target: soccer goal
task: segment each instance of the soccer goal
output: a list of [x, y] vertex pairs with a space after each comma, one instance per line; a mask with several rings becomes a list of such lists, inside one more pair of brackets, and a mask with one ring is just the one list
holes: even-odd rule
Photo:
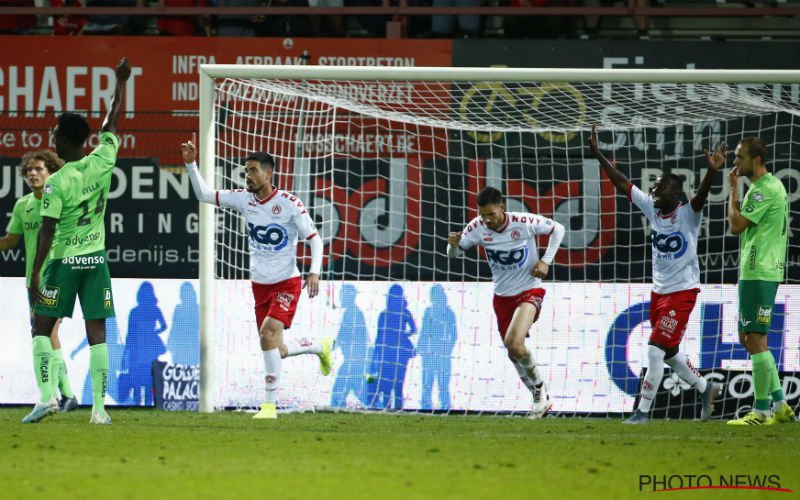
[[[768, 169], [787, 186], [791, 216], [786, 281], [779, 289], [769, 340], [781, 372], [800, 372], [800, 261], [800, 71], [525, 69], [495, 68], [395, 68], [205, 65], [200, 67], [200, 164], [204, 177], [218, 189], [244, 188], [243, 158], [253, 151], [267, 151], [277, 159], [276, 186], [298, 196], [312, 212], [325, 245], [321, 295], [312, 301], [302, 297], [294, 325], [285, 335], [337, 336], [334, 373], [321, 377], [315, 356], [286, 359], [278, 408], [303, 410], [329, 408], [438, 412], [524, 413], [532, 400], [506, 356], [492, 312], [492, 280], [483, 255], [474, 250], [458, 261], [446, 257], [447, 232], [460, 230], [476, 213], [475, 195], [484, 186], [496, 186], [507, 196], [507, 210], [539, 213], [561, 222], [568, 230], [548, 279], [541, 315], [528, 340], [554, 400], [553, 412], [562, 415], [615, 415], [632, 411], [646, 358], [651, 275], [649, 228], [642, 214], [605, 179], [586, 146], [591, 124], [598, 124], [600, 148], [637, 185], [647, 192], [660, 174], [672, 171], [682, 177], [689, 197], [707, 169], [703, 150], [725, 140], [732, 151], [743, 136], [759, 135], [769, 147]], [[201, 207], [201, 410], [255, 407], [263, 398], [264, 380], [248, 272], [247, 231], [238, 215], [206, 205]], [[724, 402], [717, 415], [734, 413], [752, 397], [746, 353], [737, 340], [737, 302], [738, 238], [727, 233], [726, 204], [731, 154], [725, 172], [718, 174], [706, 205], [699, 247], [702, 290], [681, 347], [705, 376], [724, 385]], [[696, 394], [669, 373], [664, 378], [652, 414], [691, 418], [697, 409]], [[378, 317], [389, 313], [405, 319], [379, 329]], [[798, 397], [793, 374], [785, 376], [787, 398]], [[308, 264], [308, 252], [300, 248], [301, 263]]]

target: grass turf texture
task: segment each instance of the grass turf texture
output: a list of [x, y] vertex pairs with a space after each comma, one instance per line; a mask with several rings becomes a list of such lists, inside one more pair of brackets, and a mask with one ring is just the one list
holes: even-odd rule
[[[518, 417], [332, 414], [284, 414], [274, 421], [254, 421], [245, 413], [204, 414], [112, 409], [113, 426], [91, 426], [88, 409], [52, 416], [35, 425], [19, 424], [29, 408], [2, 408], [0, 412], [0, 498], [180, 498], [371, 499], [452, 498], [456, 499], [571, 498], [640, 498], [651, 493], [639, 492], [639, 475], [706, 474], [716, 478], [721, 474], [778, 474], [783, 487], [800, 492], [800, 424], [753, 428], [731, 428], [722, 422], [654, 421], [645, 426], [623, 426], [618, 419], [549, 418], [537, 422]], [[659, 493], [667, 498], [789, 498], [791, 494], [761, 491], [707, 490]]]

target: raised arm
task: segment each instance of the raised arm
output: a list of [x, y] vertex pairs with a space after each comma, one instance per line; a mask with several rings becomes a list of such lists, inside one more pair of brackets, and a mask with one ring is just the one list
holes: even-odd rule
[[592, 127], [588, 146], [592, 154], [599, 162], [601, 166], [618, 191], [619, 191], [627, 196], [631, 182], [617, 169], [610, 162], [602, 153], [599, 149], [597, 144], [596, 129], [596, 124], [593, 124]]
[[703, 208], [715, 176], [718, 171], [724, 167], [727, 154], [727, 144], [723, 142], [716, 147], [713, 154], [708, 150], [704, 150], [707, 159], [708, 169], [697, 191], [690, 201], [692, 208], [695, 212], [699, 212]]
[[124, 56], [115, 70], [116, 76], [115, 89], [110, 108], [108, 110], [106, 116], [102, 125], [101, 132], [111, 132], [116, 134], [116, 127], [119, 115], [121, 109], [125, 85], [131, 73], [131, 68], [126, 58]]
[[461, 239], [462, 232], [450, 232], [448, 235], [448, 241], [447, 254], [449, 258], [458, 258], [463, 256], [463, 251], [459, 248], [459, 243]]
[[181, 144], [181, 151], [183, 160], [188, 172], [193, 190], [197, 199], [201, 202], [212, 204], [216, 204], [216, 198], [215, 191], [209, 188], [200, 174], [196, 161], [197, 152], [196, 147], [191, 140]]
[[37, 247], [30, 279], [29, 292], [36, 302], [40, 302], [44, 298], [40, 292], [41, 269], [52, 246], [56, 227], [58, 220], [51, 217], [43, 216], [41, 225], [37, 241]]
[[739, 177], [738, 166], [735, 166], [728, 175], [729, 188], [728, 220], [730, 227], [731, 233], [737, 235], [741, 233], [748, 227], [753, 224], [752, 221], [741, 215], [738, 196]]

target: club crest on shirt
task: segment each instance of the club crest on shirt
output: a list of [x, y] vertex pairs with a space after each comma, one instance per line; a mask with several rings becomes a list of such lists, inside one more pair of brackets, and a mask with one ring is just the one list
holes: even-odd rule
[[275, 205], [272, 209], [273, 214], [278, 215], [281, 213], [281, 208], [279, 205]]
[[514, 229], [510, 234], [510, 237], [514, 240], [515, 240], [519, 239], [521, 235], [519, 231], [519, 230]]
[[44, 186], [43, 191], [45, 193], [49, 194], [53, 192], [53, 188], [52, 185], [48, 184]]

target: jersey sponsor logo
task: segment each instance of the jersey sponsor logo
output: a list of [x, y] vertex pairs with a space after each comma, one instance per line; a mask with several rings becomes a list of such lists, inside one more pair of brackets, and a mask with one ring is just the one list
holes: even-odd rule
[[758, 305], [757, 311], [756, 322], [763, 325], [771, 325], [771, 320], [772, 306], [770, 305]]
[[758, 192], [757, 192], [752, 195], [753, 200], [760, 202], [764, 201], [764, 198], [762, 194]]
[[55, 286], [43, 285], [40, 290], [43, 297], [40, 304], [46, 307], [57, 307], [58, 303], [58, 299], [60, 294], [60, 288]]
[[111, 289], [108, 288], [104, 288], [103, 297], [104, 295], [104, 309], [109, 310], [113, 308]]
[[509, 269], [517, 269], [523, 267], [528, 258], [528, 250], [527, 246], [517, 248], [506, 251], [504, 250], [499, 250], [485, 249], [488, 261], [492, 267], [499, 266]]
[[78, 266], [93, 266], [105, 263], [105, 256], [101, 255], [95, 256], [74, 256], [66, 257], [61, 260], [62, 264], [67, 265]]
[[85, 243], [101, 240], [101, 231], [96, 232], [82, 237], [77, 235], [64, 241], [66, 246], [81, 245]]
[[257, 226], [248, 222], [248, 233], [251, 240], [261, 245], [274, 251], [279, 251], [287, 246], [289, 239], [287, 230], [282, 226], [278, 224], [269, 224], [265, 226]]
[[661, 234], [651, 230], [651, 237], [653, 249], [659, 253], [655, 258], [670, 260], [674, 260], [682, 257], [688, 248], [688, 243], [684, 235], [679, 231], [666, 234]]
[[28, 213], [32, 212], [34, 209], [34, 207], [31, 207], [25, 210], [27, 211], [24, 212]]
[[676, 314], [674, 310], [670, 310], [668, 315], [663, 315], [659, 324], [659, 328], [664, 336], [671, 338], [671, 334], [673, 334], [678, 324], [678, 319], [675, 318]]

